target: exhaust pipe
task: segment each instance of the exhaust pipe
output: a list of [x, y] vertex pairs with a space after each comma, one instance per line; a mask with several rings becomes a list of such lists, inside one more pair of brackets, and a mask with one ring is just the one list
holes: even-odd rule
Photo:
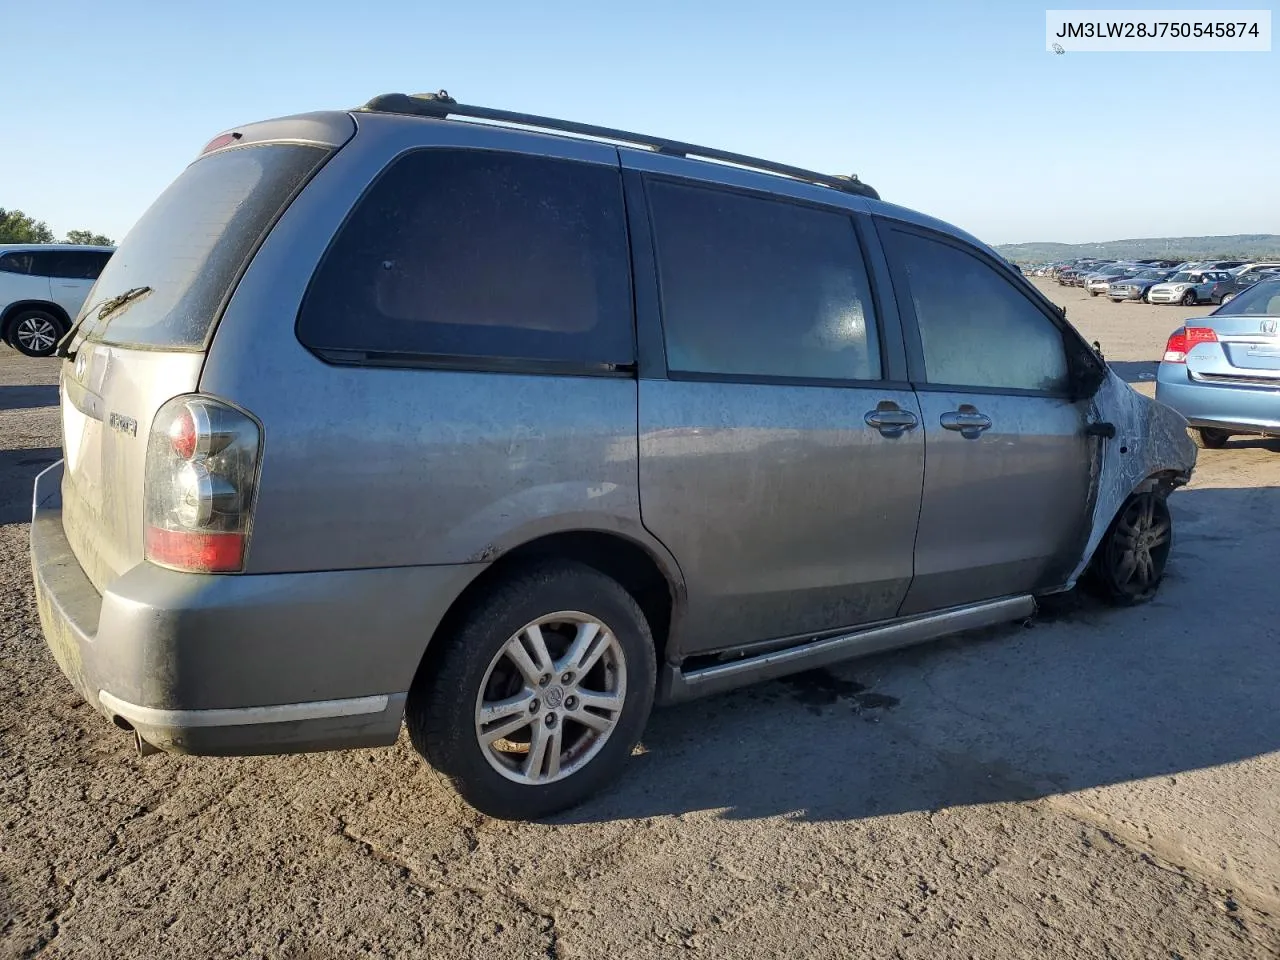
[[145, 757], [150, 756], [161, 752], [159, 748], [144, 740], [139, 732], [135, 730], [135, 744], [139, 757]]

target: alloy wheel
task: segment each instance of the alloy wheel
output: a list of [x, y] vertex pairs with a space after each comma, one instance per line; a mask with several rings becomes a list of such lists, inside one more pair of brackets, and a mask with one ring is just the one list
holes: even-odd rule
[[492, 768], [507, 779], [526, 785], [541, 785], [560, 780], [583, 768], [598, 754], [618, 724], [626, 697], [626, 661], [619, 641], [602, 621], [577, 611], [564, 611], [538, 618], [512, 635], [489, 663], [477, 696], [474, 720], [475, 733], [484, 756]]
[[1168, 559], [1172, 541], [1172, 522], [1165, 499], [1150, 493], [1132, 498], [1118, 517], [1107, 551], [1107, 562], [1111, 578], [1116, 588], [1134, 597], [1145, 596], [1158, 586]]
[[25, 348], [24, 352], [35, 354], [41, 354], [50, 350], [58, 340], [57, 329], [51, 321], [42, 316], [30, 316], [18, 321], [14, 331], [14, 337], [20, 347]]

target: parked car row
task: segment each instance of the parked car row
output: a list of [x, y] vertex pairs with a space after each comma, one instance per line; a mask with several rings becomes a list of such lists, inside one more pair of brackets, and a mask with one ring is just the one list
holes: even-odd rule
[[1055, 278], [1060, 285], [1082, 287], [1092, 296], [1106, 296], [1114, 302], [1140, 301], [1155, 304], [1178, 304], [1186, 306], [1226, 303], [1261, 279], [1280, 274], [1280, 261], [1258, 261], [1224, 260], [1174, 263], [1170, 260], [1108, 261], [1086, 260], [1036, 266], [1027, 271], [1030, 275]]
[[93, 246], [53, 244], [0, 244], [0, 339], [26, 355], [35, 357], [52, 355], [58, 341], [70, 330], [72, 321], [80, 312], [88, 294], [112, 255], [114, 248]]

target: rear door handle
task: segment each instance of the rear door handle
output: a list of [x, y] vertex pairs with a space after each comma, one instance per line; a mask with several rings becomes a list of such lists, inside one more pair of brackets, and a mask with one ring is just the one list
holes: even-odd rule
[[918, 424], [918, 418], [914, 413], [902, 409], [892, 401], [881, 401], [875, 410], [868, 412], [863, 419], [868, 425], [878, 430], [883, 436], [892, 438], [901, 436], [905, 431], [912, 429]]
[[988, 416], [979, 412], [972, 404], [962, 404], [958, 410], [944, 413], [940, 417], [940, 424], [944, 429], [960, 432], [965, 439], [977, 439], [981, 434], [992, 426], [992, 421]]

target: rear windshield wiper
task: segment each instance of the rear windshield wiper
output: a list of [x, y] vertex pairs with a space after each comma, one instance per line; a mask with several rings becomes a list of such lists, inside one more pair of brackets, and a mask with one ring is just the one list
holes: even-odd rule
[[99, 321], [103, 321], [110, 315], [147, 293], [152, 292], [152, 288], [147, 285], [130, 289], [114, 297], [108, 299], [83, 312], [79, 319], [74, 323], [59, 343], [54, 355], [73, 360], [76, 351], [71, 350], [70, 346], [76, 335], [87, 319], [92, 315]]

